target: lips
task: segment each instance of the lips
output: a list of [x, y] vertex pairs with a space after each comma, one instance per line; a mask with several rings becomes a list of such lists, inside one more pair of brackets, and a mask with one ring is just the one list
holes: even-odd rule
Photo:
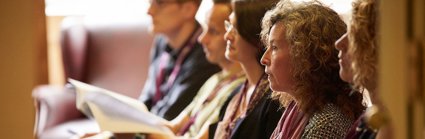
[[210, 52], [206, 46], [205, 44], [203, 48], [202, 46], [202, 50], [204, 50], [204, 52], [207, 56]]
[[339, 58], [338, 62], [343, 69], [346, 65], [346, 61], [343, 59], [345, 59], [344, 56], [340, 55], [342, 56], [338, 55], [338, 59]]
[[269, 71], [267, 67], [265, 69], [265, 74], [266, 74], [270, 77], [271, 76], [271, 72]]
[[266, 72], [268, 79], [269, 83], [270, 82], [274, 81], [272, 79], [272, 75], [268, 72]]
[[204, 47], [203, 50], [206, 55], [210, 54], [209, 53], [208, 49]]
[[338, 55], [339, 61], [338, 61], [340, 65], [344, 65], [345, 61], [344, 63], [345, 55], [345, 53], [344, 55], [342, 51], [339, 51]]
[[342, 51], [339, 51], [338, 56], [339, 59], [342, 59]]

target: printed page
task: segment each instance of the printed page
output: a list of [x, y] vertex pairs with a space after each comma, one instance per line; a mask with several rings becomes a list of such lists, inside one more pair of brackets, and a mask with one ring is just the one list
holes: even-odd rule
[[137, 108], [138, 110], [143, 111], [148, 111], [147, 107], [144, 104], [137, 100], [111, 91], [98, 87], [91, 85], [72, 79], [69, 78], [68, 81], [75, 87], [77, 94], [77, 98], [76, 102], [77, 104], [77, 108], [83, 111], [83, 112], [86, 111], [87, 107], [87, 106], [84, 102], [84, 97], [89, 93], [96, 92], [105, 94], [115, 98], [123, 102], [126, 102], [127, 104]]
[[86, 114], [91, 117], [94, 117], [98, 123], [102, 131], [110, 131], [116, 133], [154, 133], [167, 135], [174, 136], [173, 132], [169, 128], [165, 126], [170, 122], [149, 112], [144, 104], [135, 99], [110, 91], [78, 81], [69, 78], [69, 82], [75, 87], [77, 94], [77, 107]]
[[129, 105], [113, 97], [99, 93], [95, 92], [87, 94], [86, 99], [88, 105], [92, 111], [93, 114], [101, 129], [105, 131], [111, 131], [115, 133], [155, 133], [160, 134], [173, 135], [173, 132], [167, 127], [165, 125], [167, 121], [149, 112], [145, 111], [140, 111], [136, 108]]

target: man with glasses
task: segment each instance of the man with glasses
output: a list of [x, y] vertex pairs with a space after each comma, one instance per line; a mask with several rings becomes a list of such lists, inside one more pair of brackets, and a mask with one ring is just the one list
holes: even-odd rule
[[151, 112], [165, 119], [170, 120], [174, 119], [192, 100], [200, 88], [209, 77], [220, 70], [219, 67], [210, 63], [206, 60], [205, 55], [200, 44], [197, 40], [202, 31], [199, 23], [195, 20], [195, 16], [200, 4], [201, 0], [150, 0], [150, 6], [147, 13], [152, 17], [152, 21], [151, 32], [156, 36], [153, 50], [151, 54], [151, 63], [147, 80], [139, 100], [145, 103]]

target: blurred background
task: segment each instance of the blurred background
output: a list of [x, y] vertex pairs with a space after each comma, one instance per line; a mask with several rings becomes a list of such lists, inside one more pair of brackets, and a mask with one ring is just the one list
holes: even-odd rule
[[[0, 116], [0, 138], [11, 139], [27, 139], [34, 138], [35, 110], [34, 103], [31, 92], [34, 87], [42, 84], [61, 85], [65, 83], [61, 51], [61, 29], [76, 22], [87, 24], [117, 22], [138, 22], [149, 23], [150, 19], [146, 12], [149, 5], [148, 0], [15, 0], [1, 0], [0, 5]], [[395, 127], [395, 138], [400, 139], [410, 138], [425, 139], [425, 107], [424, 72], [425, 58], [424, 54], [425, 34], [425, 2], [421, 0], [407, 0], [403, 1], [380, 1], [380, 24], [381, 36], [380, 41], [381, 45], [380, 52], [380, 76], [381, 96], [388, 107]], [[350, 14], [352, 0], [320, 0], [334, 9], [347, 21]], [[206, 11], [213, 3], [209, 0], [203, 0], [197, 19], [202, 22]]]

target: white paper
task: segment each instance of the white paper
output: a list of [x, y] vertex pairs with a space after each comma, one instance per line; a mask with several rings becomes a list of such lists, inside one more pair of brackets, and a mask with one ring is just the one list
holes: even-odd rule
[[68, 80], [75, 87], [77, 94], [77, 108], [81, 110], [84, 113], [91, 117], [94, 117], [102, 131], [110, 131], [116, 133], [151, 133], [162, 134], [167, 135], [171, 137], [175, 135], [173, 133], [169, 128], [165, 126], [170, 122], [149, 112], [144, 104], [137, 100], [114, 92], [87, 84], [71, 79]]

